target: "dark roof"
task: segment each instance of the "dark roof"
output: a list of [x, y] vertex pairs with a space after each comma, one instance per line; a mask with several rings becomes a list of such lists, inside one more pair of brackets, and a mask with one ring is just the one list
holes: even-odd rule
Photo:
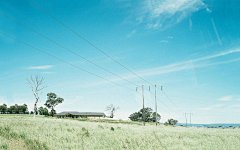
[[69, 113], [69, 114], [74, 115], [96, 115], [107, 116], [102, 112], [84, 112], [70, 111], [66, 111], [62, 112], [55, 115], [65, 115]]

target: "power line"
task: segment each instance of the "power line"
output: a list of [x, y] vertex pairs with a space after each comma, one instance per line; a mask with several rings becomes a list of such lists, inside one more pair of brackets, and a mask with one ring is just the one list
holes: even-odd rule
[[117, 76], [118, 78], [122, 78], [121, 79], [126, 81], [134, 85], [136, 85], [136, 84], [128, 80], [123, 78], [116, 74], [104, 68], [93, 62], [89, 60], [74, 52], [58, 43], [45, 36], [31, 28], [15, 19], [0, 11], [0, 13], [1, 13], [11, 19], [24, 26], [34, 32], [45, 38], [50, 41], [54, 43], [68, 51], [87, 61], [96, 66], [107, 72], [112, 74], [113, 75]]
[[81, 38], [96, 49], [105, 55], [118, 64], [124, 68], [138, 77], [144, 81], [150, 84], [152, 83], [150, 83], [135, 73], [120, 63], [113, 58], [97, 47], [86, 39], [73, 30], [62, 22], [48, 12], [37, 4], [31, 0], [30, 1], [45, 12], [60, 23], [61, 24], [67, 28]]
[[[81, 68], [66, 61], [55, 56], [50, 54], [35, 47], [22, 41], [11, 36], [7, 34], [0, 31], [0, 33], [13, 39], [30, 47], [41, 52], [54, 58], [61, 61], [74, 67], [90, 74], [102, 79], [117, 85], [125, 88], [132, 91], [136, 91], [127, 87], [112, 81], [100, 76], [95, 74], [91, 72]], [[153, 102], [149, 100], [150, 99], [146, 99], [148, 100], [151, 102]], [[141, 95], [138, 91], [137, 93]]]
[[[47, 29], [41, 25], [29, 18], [15, 9], [10, 6], [4, 2], [3, 3], [15, 11], [29, 20], [40, 27], [52, 34], [57, 37], [61, 39], [65, 42], [78, 49], [81, 50], [80, 48], [72, 44], [65, 39], [57, 35], [51, 31]], [[86, 54], [89, 56], [91, 56], [89, 54], [85, 53]], [[112, 69], [116, 71], [118, 71], [114, 69], [110, 67]], [[109, 67], [108, 64], [107, 66]]]
[[173, 105], [177, 108], [183, 113], [183, 111], [174, 104], [172, 100], [168, 97], [166, 93], [162, 90], [163, 94], [167, 97], [169, 101], [171, 101]]
[[[88, 43], [95, 48], [110, 58], [121, 66], [135, 75], [146, 82], [150, 84], [150, 82], [146, 81], [146, 80], [139, 76], [135, 73], [130, 70], [114, 59], [112, 57], [108, 55], [97, 47], [87, 40], [70, 28], [59, 20], [42, 8], [31, 0], [30, 1], [32, 2], [37, 6], [48, 14], [56, 20], [66, 27], [71, 31], [73, 32]], [[41, 34], [25, 25], [11, 17], [7, 15], [2, 12], [1, 13], [13, 20], [17, 22], [31, 30], [38, 34], [54, 43], [67, 50], [74, 54], [91, 63], [108, 72], [132, 84], [137, 85], [132, 82], [121, 77], [114, 73], [113, 73], [106, 69], [98, 65], [83, 57], [70, 50], [54, 41]], [[85, 30], [82, 29], [82, 30], [88, 34]], [[173, 103], [169, 98], [168, 99]], [[63, 15], [66, 17], [64, 14]], [[73, 23], [76, 25], [74, 22]], [[93, 38], [91, 35], [90, 36]], [[94, 39], [97, 41], [95, 38]], [[100, 43], [99, 40], [98, 42]], [[164, 105], [166, 106], [165, 103]], [[175, 103], [174, 105], [176, 106]]]
[[[44, 9], [37, 4], [31, 0], [29, 0], [33, 3], [38, 7], [48, 14], [49, 15], [60, 23], [74, 33], [88, 43], [96, 49], [105, 55], [118, 64], [133, 74], [149, 84], [152, 84], [146, 80], [129, 69], [114, 59], [103, 51], [90, 42], [86, 39], [73, 30], [62, 22], [55, 17]], [[101, 43], [87, 32], [84, 30], [69, 18], [54, 7], [51, 5], [53, 8], [63, 15], [70, 21], [78, 27], [83, 31], [93, 38], [95, 40], [101, 44]], [[104, 47], [108, 49], [107, 47], [102, 44]], [[169, 98], [168, 99], [173, 103]], [[50, 5], [49, 2], [48, 4]], [[174, 105], [176, 106], [175, 103]]]
[[[53, 8], [58, 12], [61, 14], [67, 19], [71, 22], [77, 27], [87, 34], [89, 36], [96, 41], [106, 49], [110, 51], [113, 55], [117, 56], [114, 52], [102, 43], [89, 33], [81, 27], [71, 19], [55, 7], [49, 3], [45, 0], [44, 0], [47, 4]], [[131, 65], [127, 63], [127, 62], [122, 59], [123, 61], [124, 62], [130, 66]]]
[[[136, 85], [136, 84], [130, 81], [125, 79], [114, 73], [113, 73], [106, 69], [94, 63], [78, 54], [72, 51], [56, 42], [52, 40], [38, 32], [29, 27], [13, 18], [0, 11], [0, 13], [1, 13], [6, 16], [13, 20], [29, 29], [34, 32], [47, 39], [61, 47], [76, 55], [85, 60], [86, 60], [91, 63], [108, 72], [122, 79], [123, 80], [124, 80], [134, 85]], [[170, 109], [169, 107], [165, 105], [161, 100], [160, 102], [162, 103], [167, 107]], [[167, 111], [161, 108], [163, 110], [167, 112]], [[141, 95], [140, 92], [139, 94]], [[42, 28], [44, 28], [43, 26]]]
[[[157, 100], [167, 107], [167, 108], [171, 110], [175, 113], [177, 112], [174, 111], [170, 108], [163, 102], [158, 98], [157, 99]], [[160, 108], [162, 110], [168, 113], [173, 113], [166, 110], [166, 109]], [[149, 91], [149, 93], [151, 93], [154, 97], [155, 95], [149, 90], [144, 89], [145, 91]], [[153, 105], [154, 103], [152, 101], [147, 98], [144, 98], [148, 100], [152, 103]], [[140, 92], [139, 94], [141, 95]], [[158, 106], [158, 108], [159, 108], [159, 107]]]
[[[142, 89], [143, 91], [142, 91], [143, 93], [142, 93], [143, 95], [141, 95], [141, 93], [138, 92], [136, 88], [136, 91], [139, 95], [143, 96], [143, 114], [144, 114], [144, 101], [145, 99], [152, 103], [153, 105], [154, 103], [150, 100], [148, 98], [144, 97], [144, 91], [145, 89], [144, 89], [144, 85], [143, 85], [143, 89]], [[160, 108], [162, 110], [166, 112], [169, 113], [169, 112], [163, 109], [163, 108]], [[145, 122], [143, 121], [143, 125], [145, 125]], [[155, 106], [156, 106], [156, 103], [155, 103]], [[138, 85], [137, 87], [139, 87]], [[144, 115], [143, 118], [144, 118]], [[170, 113], [171, 113], [171, 112]], [[157, 113], [156, 113], [157, 114]], [[144, 120], [144, 119], [143, 119]]]
[[[169, 107], [163, 102], [158, 98], [156, 99], [169, 109], [175, 113], [177, 113]], [[149, 92], [153, 95], [154, 95], [151, 91]]]
[[102, 79], [117, 85], [125, 88], [132, 91], [136, 91], [127, 87], [112, 81], [98, 75], [86, 70], [81, 68], [66, 61], [55, 56], [50, 54], [35, 47], [22, 41], [11, 36], [2, 32], [0, 32], [0, 33], [9, 37], [22, 43], [32, 48], [48, 55], [63, 62], [68, 64], [83, 71], [95, 76]]

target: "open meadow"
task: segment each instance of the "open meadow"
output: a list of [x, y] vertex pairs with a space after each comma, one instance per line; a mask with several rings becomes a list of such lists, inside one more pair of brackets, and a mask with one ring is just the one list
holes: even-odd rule
[[160, 125], [156, 127], [152, 124], [148, 124], [144, 127], [140, 122], [128, 122], [120, 121], [119, 123], [106, 121], [102, 122], [95, 121], [81, 120], [55, 119], [48, 117], [38, 116], [34, 119], [29, 115], [0, 115], [0, 149], [57, 149], [87, 149], [85, 150], [94, 149], [218, 149], [216, 150], [224, 149], [235, 150], [240, 148], [240, 128], [231, 129], [233, 128], [226, 129], [214, 128], [190, 128], [175, 126], [170, 126]]

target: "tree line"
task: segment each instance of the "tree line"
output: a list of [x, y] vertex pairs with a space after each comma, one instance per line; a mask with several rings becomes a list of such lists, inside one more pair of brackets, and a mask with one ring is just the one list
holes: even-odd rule
[[8, 108], [6, 104], [2, 104], [4, 105], [0, 105], [0, 113], [3, 114], [26, 114], [30, 113], [28, 111], [28, 106], [26, 104], [20, 105], [15, 104], [15, 105], [9, 107]]
[[[7, 104], [2, 104], [4, 105], [0, 105], [0, 114], [32, 114], [35, 112], [31, 111], [29, 113], [28, 108], [27, 104], [19, 105], [16, 104], [9, 107], [7, 107]], [[41, 106], [42, 107], [37, 108], [36, 114], [48, 116], [50, 115], [52, 116], [57, 113], [55, 112], [57, 111], [53, 110], [49, 111], [45, 106], [45, 108]]]

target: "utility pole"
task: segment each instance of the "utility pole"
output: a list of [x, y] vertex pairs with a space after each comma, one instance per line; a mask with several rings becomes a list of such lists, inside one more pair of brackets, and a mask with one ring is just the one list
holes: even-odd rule
[[144, 85], [142, 85], [142, 89], [143, 99], [143, 126], [145, 126], [145, 117], [144, 104]]
[[187, 116], [186, 118], [187, 113], [185, 113], [186, 125], [187, 128]]
[[155, 119], [156, 123], [156, 127], [157, 125], [157, 101], [156, 88], [157, 85], [155, 83], [155, 117], [156, 121]]
[[[144, 85], [142, 85], [142, 90], [143, 104], [143, 112], [142, 116], [143, 126], [145, 126], [145, 117], [144, 104]], [[137, 86], [136, 88], [136, 92], [138, 88], [139, 87], [141, 86]]]
[[[142, 85], [142, 89], [143, 103], [143, 124], [145, 127], [145, 117], [144, 102], [144, 86], [149, 86], [149, 92], [150, 90], [150, 86], [155, 86], [155, 113], [156, 125], [157, 127], [157, 92], [156, 91], [157, 85], [156, 84], [154, 85]], [[137, 92], [137, 88], [141, 86], [137, 86], [136, 90]], [[161, 89], [162, 91], [162, 87], [161, 85]]]
[[190, 113], [190, 126], [192, 126], [191, 121], [191, 115], [192, 115], [194, 114]]
[[[158, 118], [157, 113], [157, 93], [156, 88], [157, 90], [157, 85], [155, 83], [155, 112], [156, 124], [157, 127], [157, 116]], [[162, 87], [161, 85], [161, 89], [162, 91]]]

